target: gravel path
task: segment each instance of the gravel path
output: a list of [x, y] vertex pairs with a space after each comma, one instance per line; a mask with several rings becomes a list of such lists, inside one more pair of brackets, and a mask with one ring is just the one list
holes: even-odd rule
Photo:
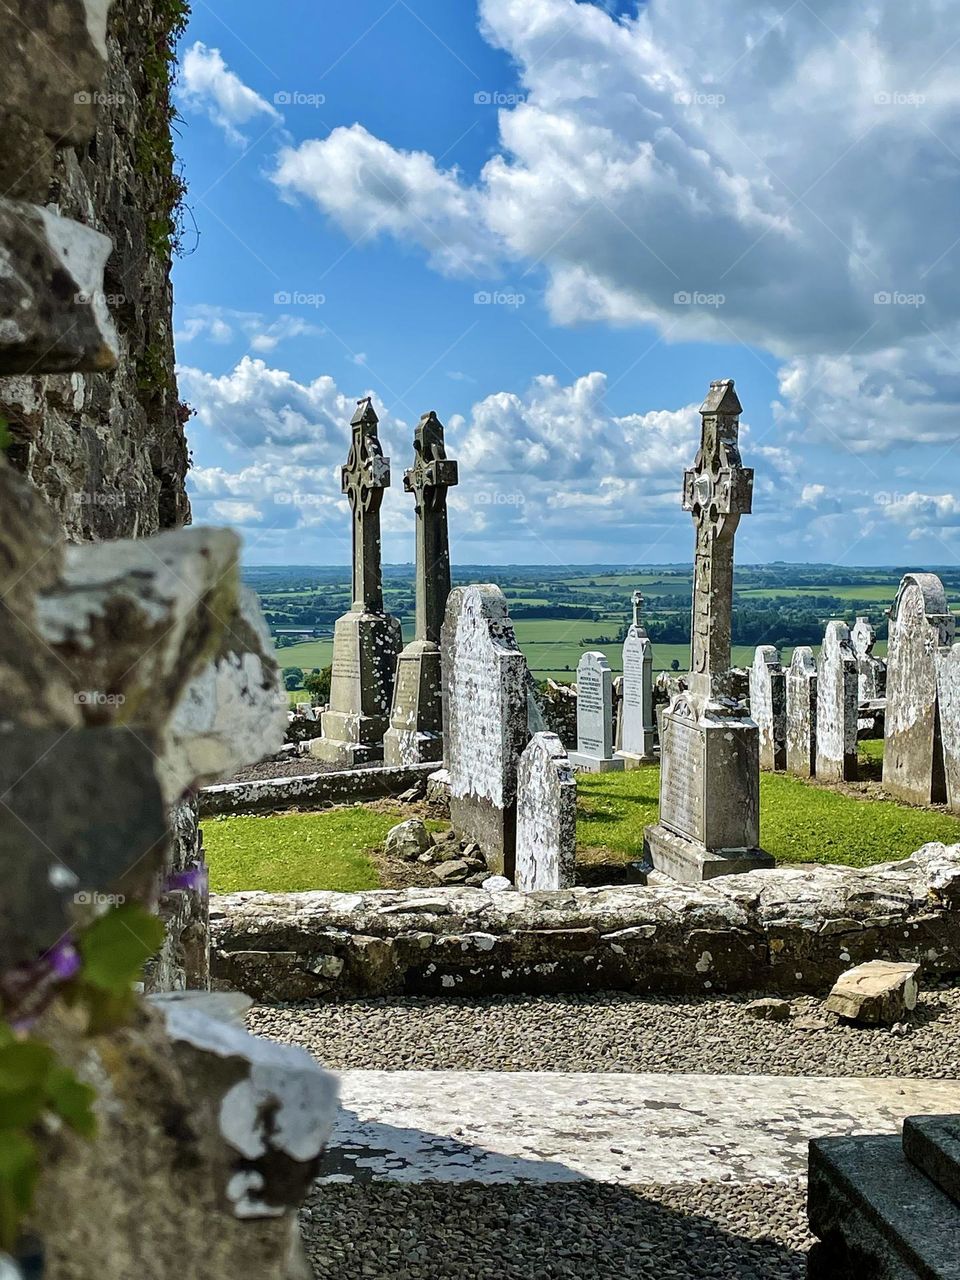
[[626, 1187], [595, 1183], [542, 1186], [497, 1186], [422, 1184], [407, 1186], [385, 1183], [317, 1188], [302, 1213], [304, 1240], [318, 1280], [358, 1280], [368, 1277], [407, 1280], [643, 1280], [803, 1280], [806, 1250], [812, 1242], [806, 1230], [803, 1184], [786, 1184], [651, 1186]]
[[325, 1065], [334, 1069], [627, 1071], [950, 1078], [960, 1074], [960, 986], [925, 992], [910, 1022], [895, 1030], [839, 1026], [815, 998], [794, 998], [789, 1023], [761, 1022], [745, 1011], [749, 996], [687, 1000], [609, 992], [587, 996], [383, 999], [314, 1005], [256, 1006], [249, 1015], [251, 1030], [275, 1039], [304, 1045]]

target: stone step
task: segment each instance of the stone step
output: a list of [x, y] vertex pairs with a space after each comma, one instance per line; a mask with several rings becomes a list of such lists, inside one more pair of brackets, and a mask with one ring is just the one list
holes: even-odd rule
[[809, 1139], [834, 1134], [897, 1133], [904, 1116], [923, 1111], [941, 1113], [960, 1108], [960, 1083], [930, 1080], [597, 1073], [398, 1071], [343, 1071], [341, 1113], [320, 1175], [328, 1181], [479, 1182], [485, 1183], [598, 1181], [619, 1184], [786, 1181], [806, 1176]]
[[904, 1123], [903, 1145], [905, 1156], [955, 1202], [960, 1206], [960, 1115], [926, 1115], [909, 1117]]
[[819, 1240], [809, 1255], [808, 1276], [821, 1280], [849, 1280], [853, 1277], [869, 1277], [873, 1280], [960, 1280], [960, 1208], [905, 1158], [902, 1141], [895, 1135], [874, 1135], [866, 1137], [827, 1138], [811, 1143], [808, 1194], [810, 1228]]

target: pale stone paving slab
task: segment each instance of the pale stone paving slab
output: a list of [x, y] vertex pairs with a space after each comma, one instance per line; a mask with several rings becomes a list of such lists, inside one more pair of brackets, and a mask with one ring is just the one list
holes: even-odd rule
[[320, 1172], [323, 1181], [467, 1182], [568, 1182], [586, 1179], [620, 1184], [789, 1181], [805, 1175], [809, 1139], [828, 1135], [896, 1132], [907, 1114], [960, 1111], [960, 1082], [907, 1079], [519, 1072], [347, 1071], [341, 1074], [341, 1112]]

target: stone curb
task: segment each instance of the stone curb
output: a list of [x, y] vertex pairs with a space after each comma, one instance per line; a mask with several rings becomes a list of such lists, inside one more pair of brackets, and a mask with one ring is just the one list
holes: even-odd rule
[[928, 844], [907, 860], [866, 869], [825, 866], [779, 868], [723, 878], [699, 887], [674, 885], [580, 888], [524, 894], [465, 888], [386, 890], [348, 894], [319, 891], [287, 894], [241, 893], [211, 899], [212, 971], [217, 982], [277, 1001], [411, 994], [548, 993], [612, 989], [688, 994], [745, 990], [825, 994], [840, 973], [859, 962], [877, 958], [918, 962], [928, 980], [960, 975], [960, 845]]
[[202, 789], [199, 794], [200, 818], [224, 815], [233, 815], [329, 804], [340, 804], [399, 795], [437, 771], [436, 762], [405, 766], [385, 766], [216, 785]]

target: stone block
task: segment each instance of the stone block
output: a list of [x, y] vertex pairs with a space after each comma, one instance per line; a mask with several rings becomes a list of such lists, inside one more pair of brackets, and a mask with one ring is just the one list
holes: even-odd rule
[[397, 661], [390, 725], [384, 739], [384, 761], [388, 766], [442, 761], [443, 755], [442, 686], [440, 646], [432, 640], [412, 641], [402, 650]]
[[785, 674], [782, 669], [779, 651], [773, 646], [766, 645], [757, 647], [750, 675], [750, 713], [759, 730], [759, 768], [769, 771], [782, 770], [786, 768], [786, 693]]
[[104, 298], [104, 269], [113, 246], [108, 237], [76, 221], [62, 217], [50, 209], [0, 198], [0, 263], [4, 264], [4, 287], [0, 294], [0, 375], [27, 373], [43, 374], [70, 371], [107, 371], [117, 366], [118, 338]]
[[915, 1008], [919, 992], [917, 977], [920, 965], [874, 960], [854, 967], [846, 972], [838, 979], [825, 1002], [825, 1008], [847, 1019], [868, 1024], [890, 1024], [899, 1021]]
[[798, 646], [794, 649], [790, 667], [786, 674], [786, 771], [801, 777], [814, 777], [816, 772], [817, 734], [817, 667], [810, 646]]
[[905, 1118], [903, 1130], [903, 1149], [907, 1159], [948, 1196], [954, 1204], [960, 1206], [960, 1115], [919, 1115]]
[[613, 706], [612, 673], [605, 655], [598, 651], [589, 651], [580, 658], [577, 670], [577, 750], [571, 754], [571, 764], [590, 772], [623, 771], [623, 761], [613, 756]]
[[873, 1280], [957, 1280], [960, 1275], [960, 1209], [907, 1160], [898, 1135], [873, 1135], [864, 1137], [835, 1137], [812, 1140], [809, 1151], [808, 1210], [810, 1229], [819, 1238], [808, 1256], [808, 1280], [851, 1280], [861, 1277]]

